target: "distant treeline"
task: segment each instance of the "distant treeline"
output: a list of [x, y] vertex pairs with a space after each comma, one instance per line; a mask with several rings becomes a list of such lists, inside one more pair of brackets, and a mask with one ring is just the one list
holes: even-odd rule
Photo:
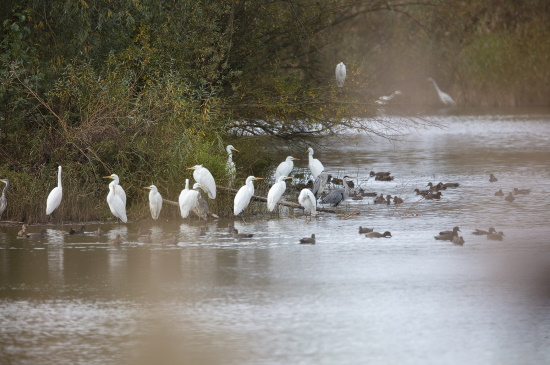
[[[32, 221], [45, 219], [43, 199], [55, 184], [56, 165], [63, 165], [67, 199], [63, 217], [69, 220], [103, 219], [110, 216], [104, 200], [107, 189], [100, 176], [117, 173], [128, 192], [131, 215], [146, 216], [146, 194], [139, 188], [155, 183], [163, 195], [176, 197], [189, 173], [185, 168], [202, 162], [224, 184], [225, 145], [231, 143], [241, 151], [236, 157], [239, 182], [252, 173], [261, 174], [273, 160], [265, 147], [274, 141], [306, 140], [317, 135], [334, 133], [342, 127], [372, 133], [380, 132], [360, 118], [374, 114], [376, 97], [401, 89], [403, 103], [433, 103], [438, 101], [426, 78], [431, 76], [461, 105], [549, 105], [550, 84], [550, 5], [546, 0], [510, 1], [363, 1], [163, 0], [4, 0], [0, 12], [0, 177], [11, 179], [10, 204], [3, 218]], [[337, 88], [333, 70], [340, 61], [347, 65], [347, 77], [343, 88]], [[214, 212], [231, 214], [227, 204], [219, 203]]]

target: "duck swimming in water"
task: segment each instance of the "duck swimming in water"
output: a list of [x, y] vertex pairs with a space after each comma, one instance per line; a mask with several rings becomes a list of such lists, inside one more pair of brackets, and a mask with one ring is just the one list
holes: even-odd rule
[[491, 172], [490, 175], [489, 182], [494, 182], [498, 181], [498, 180]]
[[487, 239], [491, 240], [495, 240], [502, 241], [504, 236], [504, 233], [501, 231], [497, 233], [488, 234], [487, 237]]
[[366, 228], [368, 227], [363, 228], [362, 226], [359, 226], [359, 233], [362, 234], [366, 233], [373, 232], [373, 229], [371, 228]]
[[235, 239], [241, 239], [252, 238], [253, 236], [253, 234], [238, 233], [240, 232], [238, 230], [234, 228], [232, 231], [232, 234]]
[[472, 232], [472, 234], [477, 235], [486, 235], [490, 234], [495, 233], [497, 232], [494, 227], [490, 227], [488, 231], [477, 229], [476, 228], [474, 232]]
[[312, 234], [311, 237], [309, 237], [303, 238], [299, 240], [300, 244], [316, 244], [316, 239], [315, 234]]
[[508, 196], [505, 197], [505, 200], [509, 202], [513, 202], [515, 199], [515, 198], [512, 193], [511, 191]]
[[392, 236], [390, 232], [388, 231], [383, 232], [385, 233], [374, 232], [370, 232], [365, 234], [365, 237], [370, 238], [391, 238]]
[[499, 189], [499, 191], [495, 192], [495, 194], [493, 195], [498, 196], [504, 196], [504, 194], [502, 190], [503, 189]]

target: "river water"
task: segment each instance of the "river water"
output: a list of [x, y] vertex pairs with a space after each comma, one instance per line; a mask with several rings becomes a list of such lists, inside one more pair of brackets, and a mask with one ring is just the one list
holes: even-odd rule
[[[20, 227], [0, 227], [0, 364], [427, 364], [541, 364], [550, 362], [550, 113], [520, 114], [470, 114], [430, 117], [445, 126], [412, 131], [398, 142], [360, 136], [339, 139], [337, 149], [315, 149], [315, 156], [336, 176], [350, 175], [364, 190], [400, 196], [406, 201], [402, 206], [375, 205], [372, 198], [344, 203], [340, 215], [325, 213], [309, 222], [299, 212], [281, 208], [280, 215], [234, 221], [240, 232], [255, 233], [251, 240], [235, 240], [226, 233], [229, 220], [201, 222], [166, 221], [119, 224], [88, 224], [88, 232], [101, 227], [107, 233], [101, 237], [65, 234], [70, 226], [49, 226], [45, 239], [27, 240], [15, 238]], [[459, 188], [445, 190], [440, 200], [420, 200], [413, 192], [414, 188], [424, 189], [428, 182], [460, 182]], [[439, 231], [459, 226], [465, 241], [464, 247], [433, 239]], [[492, 226], [505, 234], [504, 241], [492, 241], [470, 234], [475, 228], [486, 229]], [[515, 187], [532, 189], [530, 195], [518, 195], [513, 203], [493, 195], [499, 188], [507, 193]], [[358, 232], [359, 225], [393, 233], [390, 239], [369, 239]], [[395, 179], [386, 183], [367, 178], [370, 171], [391, 171]], [[138, 229], [151, 229], [153, 244], [138, 243]], [[175, 233], [179, 245], [164, 247], [158, 243]], [[317, 245], [299, 245], [298, 240], [316, 233]], [[107, 244], [118, 232], [126, 241], [119, 247]], [[291, 151], [294, 156], [307, 159], [303, 151]], [[489, 183], [489, 173], [494, 173], [499, 182]], [[35, 233], [43, 227], [29, 227]]]

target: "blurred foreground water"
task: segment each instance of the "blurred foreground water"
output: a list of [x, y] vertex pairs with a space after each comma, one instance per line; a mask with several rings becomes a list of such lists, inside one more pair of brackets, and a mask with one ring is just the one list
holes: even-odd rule
[[[528, 113], [520, 115], [469, 115], [434, 117], [446, 127], [419, 130], [396, 142], [357, 136], [337, 140], [340, 147], [330, 150], [316, 149], [315, 154], [335, 176], [351, 175], [365, 190], [400, 196], [406, 201], [402, 206], [373, 205], [373, 198], [348, 202], [341, 210], [361, 214], [348, 216], [324, 214], [308, 223], [300, 212], [281, 208], [280, 216], [234, 220], [239, 232], [254, 233], [253, 239], [236, 241], [227, 232], [228, 220], [200, 222], [170, 221], [87, 225], [87, 232], [101, 227], [107, 233], [101, 237], [66, 234], [71, 225], [49, 227], [46, 238], [38, 240], [15, 239], [19, 227], [0, 227], [0, 364], [448, 364], [541, 364], [550, 361], [550, 115]], [[441, 201], [419, 201], [413, 189], [424, 189], [428, 182], [459, 182], [461, 187], [444, 191]], [[434, 235], [458, 225], [466, 242], [462, 247], [434, 240]], [[502, 243], [470, 234], [475, 228], [486, 229], [492, 226], [506, 234]], [[359, 226], [392, 231], [391, 239], [368, 239], [357, 232]], [[501, 188], [506, 194], [515, 188], [531, 188], [530, 195], [518, 195], [512, 204], [493, 194]], [[369, 171], [391, 171], [396, 180], [381, 183], [367, 178]], [[153, 244], [138, 244], [138, 230], [151, 229]], [[317, 245], [299, 245], [298, 240], [316, 233]], [[119, 233], [126, 242], [117, 248], [107, 242]], [[176, 234], [178, 246], [163, 246], [159, 243]], [[500, 181], [489, 183], [489, 173], [494, 173]], [[296, 201], [297, 190], [287, 197]], [[32, 227], [28, 230], [37, 232], [43, 227]], [[305, 159], [297, 150], [292, 155]], [[305, 166], [307, 159], [295, 165]]]

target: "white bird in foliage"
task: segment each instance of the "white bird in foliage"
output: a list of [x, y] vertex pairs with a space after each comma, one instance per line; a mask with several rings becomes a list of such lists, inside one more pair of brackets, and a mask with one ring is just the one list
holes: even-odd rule
[[146, 189], [150, 190], [149, 195], [149, 205], [152, 217], [155, 220], [159, 218], [160, 212], [162, 208], [163, 200], [161, 195], [158, 191], [157, 187], [154, 185], [152, 185], [148, 187], [144, 187], [144, 189]]
[[112, 213], [115, 217], [119, 218], [122, 222], [127, 223], [126, 206], [122, 200], [120, 196], [115, 193], [115, 186], [109, 183], [109, 192], [107, 196], [107, 202]]
[[109, 187], [112, 186], [114, 187], [115, 194], [119, 196], [124, 204], [125, 208], [126, 207], [126, 203], [127, 201], [125, 192], [123, 188], [119, 184], [119, 179], [118, 175], [114, 174], [111, 174], [113, 175], [102, 177], [105, 178], [109, 178], [113, 180], [109, 185]]
[[343, 87], [346, 76], [346, 67], [343, 62], [341, 62], [336, 66], [335, 73], [336, 79], [338, 87]]
[[7, 200], [6, 193], [10, 185], [10, 183], [8, 179], [0, 179], [1, 182], [5, 183], [5, 186], [2, 191], [2, 195], [0, 197], [0, 217], [1, 217], [7, 206]]
[[185, 198], [186, 194], [190, 191], [189, 186], [189, 179], [186, 179], [185, 187], [181, 192], [179, 196], [178, 203], [179, 203], [180, 211], [182, 218], [187, 218], [183, 216], [184, 212], [182, 206], [182, 204]]
[[60, 165], [58, 168], [58, 186], [53, 189], [52, 190], [49, 194], [47, 198], [47, 202], [46, 213], [48, 215], [52, 214], [55, 209], [60, 205], [62, 198], [62, 187], [61, 178], [62, 168]]
[[240, 152], [231, 145], [226, 146], [226, 150], [228, 154], [228, 159], [226, 163], [226, 170], [229, 181], [229, 186], [233, 186], [232, 185], [236, 176], [236, 166], [232, 159], [232, 151]]
[[188, 218], [190, 211], [194, 209], [198, 202], [198, 199], [200, 194], [199, 190], [200, 188], [204, 189], [204, 186], [198, 183], [195, 183], [192, 188], [183, 198], [180, 206], [182, 218]]
[[381, 105], [385, 105], [387, 104], [393, 99], [397, 96], [402, 94], [403, 93], [399, 90], [397, 90], [388, 96], [382, 96], [378, 98], [375, 102], [377, 104]]
[[293, 160], [300, 160], [297, 158], [295, 158], [291, 156], [287, 156], [285, 160], [279, 164], [277, 168], [274, 177], [276, 181], [280, 176], [289, 176], [294, 166]]
[[216, 199], [216, 184], [214, 179], [212, 175], [209, 170], [205, 168], [201, 165], [196, 165], [196, 166], [188, 168], [194, 170], [193, 175], [195, 181], [201, 185], [201, 187], [207, 194], [210, 199]]
[[314, 216], [317, 214], [316, 207], [316, 199], [313, 193], [308, 189], [302, 189], [297, 200], [304, 209], [305, 213]]
[[270, 189], [267, 196], [267, 207], [269, 211], [274, 211], [277, 204], [286, 190], [286, 186], [285, 179], [292, 179], [292, 177], [286, 176], [280, 176], [277, 181]]
[[430, 77], [426, 79], [432, 82], [438, 94], [439, 98], [443, 104], [450, 106], [452, 106], [456, 105], [456, 103], [451, 96], [441, 90], [440, 89], [435, 81]]
[[308, 146], [309, 159], [309, 163], [308, 165], [314, 179], [315, 179], [324, 171], [324, 167], [321, 162], [317, 159], [313, 158], [313, 154], [314, 152], [312, 148]]
[[252, 196], [254, 195], [254, 188], [253, 181], [262, 179], [262, 178], [250, 176], [246, 180], [245, 185], [241, 187], [235, 196], [234, 201], [234, 215], [239, 215], [248, 205]]

